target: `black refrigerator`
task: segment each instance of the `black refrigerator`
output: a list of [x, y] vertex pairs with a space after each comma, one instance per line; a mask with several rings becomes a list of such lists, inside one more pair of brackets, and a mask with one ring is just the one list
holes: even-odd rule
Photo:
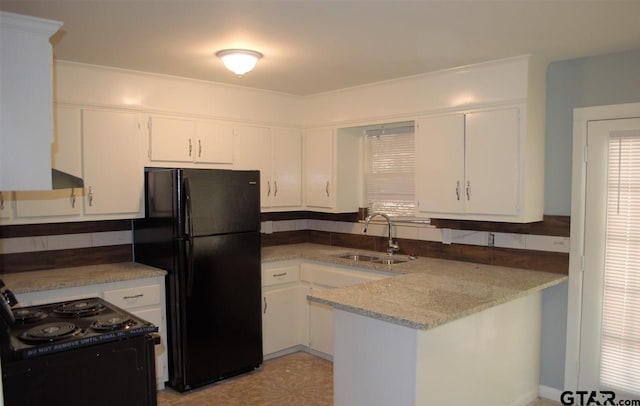
[[134, 220], [134, 261], [167, 270], [167, 315], [170, 386], [181, 392], [254, 369], [262, 363], [260, 226], [260, 188], [258, 171], [241, 171], [198, 169], [147, 169], [145, 171], [145, 218]]

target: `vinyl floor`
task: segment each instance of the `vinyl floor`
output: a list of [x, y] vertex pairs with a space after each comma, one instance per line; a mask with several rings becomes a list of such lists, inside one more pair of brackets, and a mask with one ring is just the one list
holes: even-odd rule
[[[181, 394], [176, 392], [169, 388], [158, 393], [158, 406], [288, 406], [333, 406], [332, 363], [301, 351], [286, 356], [266, 361], [260, 368], [250, 373]], [[527, 406], [561, 406], [560, 403], [542, 399]]]

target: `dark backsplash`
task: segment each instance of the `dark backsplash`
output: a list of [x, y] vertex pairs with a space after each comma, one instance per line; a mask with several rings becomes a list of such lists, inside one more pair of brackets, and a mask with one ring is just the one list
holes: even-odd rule
[[[552, 252], [457, 244], [443, 244], [431, 241], [400, 239], [401, 254], [406, 254], [538, 270], [568, 274], [569, 254]], [[0, 273], [7, 273], [108, 263], [133, 261], [132, 244], [21, 253], [0, 254]], [[387, 243], [386, 238], [363, 235], [311, 230], [277, 232], [272, 234], [262, 234], [262, 246], [270, 246], [309, 242], [355, 249], [384, 251]], [[557, 236], [569, 237], [570, 220], [568, 216], [546, 216], [542, 222], [524, 224], [432, 219], [432, 224], [439, 228], [446, 228], [466, 230]], [[132, 220], [105, 221], [0, 226], [0, 238], [30, 237], [132, 230]], [[356, 213], [335, 214], [304, 211], [269, 213], [262, 213], [262, 221], [278, 221], [304, 219], [355, 222], [364, 217], [364, 209]]]

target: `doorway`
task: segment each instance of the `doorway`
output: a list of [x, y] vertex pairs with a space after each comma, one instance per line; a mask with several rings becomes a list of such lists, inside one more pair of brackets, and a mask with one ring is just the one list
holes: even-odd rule
[[640, 103], [577, 109], [574, 113], [574, 135], [571, 244], [568, 318], [567, 323], [567, 356], [565, 368], [565, 390], [613, 391], [618, 399], [640, 399], [640, 117]]

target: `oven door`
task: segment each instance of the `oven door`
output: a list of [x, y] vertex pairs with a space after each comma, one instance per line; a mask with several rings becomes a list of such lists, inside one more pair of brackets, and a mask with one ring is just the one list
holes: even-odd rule
[[3, 361], [2, 366], [4, 399], [7, 405], [18, 406], [69, 405], [79, 406], [94, 405], [106, 405], [156, 406], [154, 339], [151, 335], [142, 335], [117, 341], [16, 361]]

